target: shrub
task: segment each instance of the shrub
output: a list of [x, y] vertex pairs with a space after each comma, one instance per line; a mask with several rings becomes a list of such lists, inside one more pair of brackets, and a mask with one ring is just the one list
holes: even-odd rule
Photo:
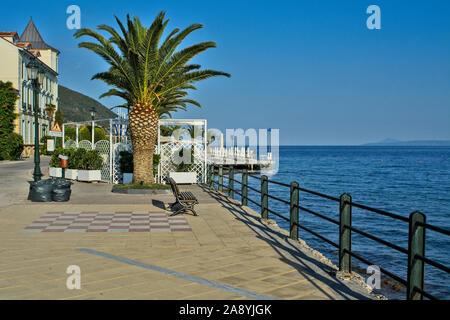
[[50, 167], [54, 167], [59, 168], [60, 166], [60, 162], [59, 155], [64, 155], [64, 149], [61, 147], [57, 148], [56, 147], [51, 157], [50, 164], [49, 162]]
[[39, 148], [40, 150], [39, 149], [41, 155], [47, 154], [47, 140], [49, 139], [53, 139], [53, 137], [49, 136], [42, 136], [40, 140], [40, 144], [41, 143]]
[[0, 136], [7, 138], [8, 135], [14, 131], [15, 126], [14, 121], [17, 117], [17, 114], [13, 111], [15, 111], [15, 104], [19, 96], [18, 95], [13, 86], [12, 82], [6, 82], [0, 81]]
[[22, 136], [14, 132], [9, 134], [8, 138], [8, 142], [10, 147], [10, 152], [9, 150], [10, 158], [11, 160], [15, 160], [19, 159], [23, 151], [24, 147], [23, 138]]
[[68, 163], [68, 168], [71, 169], [77, 169], [82, 166], [82, 164], [83, 158], [86, 152], [87, 151], [83, 148], [77, 148], [79, 149], [74, 149], [73, 153], [69, 156]]
[[71, 140], [75, 140], [76, 138], [76, 128], [72, 127], [71, 127], [66, 126], [64, 130], [64, 134], [65, 138], [66, 141]]
[[18, 95], [11, 82], [6, 82], [0, 81], [0, 160], [15, 160], [19, 158], [23, 150], [23, 141], [22, 137], [14, 132], [14, 128], [15, 126], [14, 121], [17, 117], [15, 110], [15, 104], [18, 98]]
[[[120, 169], [122, 173], [133, 173], [134, 166], [133, 165], [133, 153], [128, 151], [122, 151], [118, 154], [120, 155], [119, 161]], [[153, 157], [153, 173], [157, 175], [157, 166], [159, 165], [160, 161], [160, 155], [158, 154], [154, 154]]]
[[122, 151], [118, 154], [120, 155], [119, 161], [120, 169], [122, 173], [133, 173], [133, 153], [128, 151]]
[[[92, 140], [92, 126], [85, 126], [80, 129], [79, 134], [79, 141], [85, 140], [90, 141]], [[94, 142], [97, 142], [101, 140], [108, 140], [104, 131], [102, 128], [96, 126], [95, 128], [94, 137]]]
[[24, 147], [23, 140], [22, 136], [13, 132], [6, 135], [0, 136], [0, 160], [15, 160], [19, 159], [23, 151]]
[[98, 170], [102, 168], [103, 164], [103, 160], [98, 150], [88, 150], [83, 156], [79, 166], [78, 165], [78, 169], [85, 170]]

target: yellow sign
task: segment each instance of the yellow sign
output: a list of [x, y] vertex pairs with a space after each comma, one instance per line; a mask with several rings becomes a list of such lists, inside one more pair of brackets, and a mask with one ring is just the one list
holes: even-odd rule
[[49, 133], [50, 136], [57, 137], [62, 137], [62, 131], [58, 123], [55, 123], [53, 127], [51, 129]]
[[50, 131], [61, 132], [62, 132], [62, 131], [58, 123], [56, 121], [53, 127], [52, 127]]

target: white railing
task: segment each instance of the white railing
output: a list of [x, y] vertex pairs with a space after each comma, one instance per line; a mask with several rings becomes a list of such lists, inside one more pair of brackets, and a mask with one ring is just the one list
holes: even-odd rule
[[249, 148], [240, 147], [228, 148], [221, 148], [217, 147], [213, 148], [208, 148], [208, 163], [219, 164], [250, 165], [259, 164], [265, 166], [270, 166], [273, 162], [272, 155], [269, 151], [266, 156], [258, 158], [256, 150]]

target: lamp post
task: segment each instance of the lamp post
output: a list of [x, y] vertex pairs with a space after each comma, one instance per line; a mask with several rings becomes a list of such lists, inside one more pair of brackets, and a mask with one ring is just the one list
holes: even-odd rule
[[95, 135], [95, 116], [96, 114], [95, 107], [93, 106], [90, 111], [92, 123], [91, 130], [92, 128], [92, 137], [91, 135], [92, 143], [92, 149], [94, 149]]
[[34, 157], [34, 169], [33, 176], [35, 183], [41, 179], [42, 175], [40, 168], [39, 142], [39, 123], [38, 119], [39, 111], [39, 101], [38, 97], [40, 86], [43, 82], [44, 75], [36, 58], [37, 57], [33, 57], [31, 61], [26, 66], [27, 71], [28, 79], [32, 81], [33, 90], [34, 94], [34, 101], [33, 99], [34, 107], [35, 129]]

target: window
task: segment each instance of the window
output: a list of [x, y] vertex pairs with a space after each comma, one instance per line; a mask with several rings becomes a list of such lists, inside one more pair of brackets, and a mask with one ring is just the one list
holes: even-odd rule
[[31, 138], [31, 124], [30, 120], [28, 120], [27, 125], [27, 144], [30, 144]]
[[21, 92], [21, 98], [22, 106], [22, 110], [23, 112], [26, 107], [25, 89], [23, 84], [22, 83]]
[[26, 131], [25, 120], [24, 116], [22, 116], [21, 127], [21, 134], [23, 138], [24, 142], [25, 144], [26, 142]]

